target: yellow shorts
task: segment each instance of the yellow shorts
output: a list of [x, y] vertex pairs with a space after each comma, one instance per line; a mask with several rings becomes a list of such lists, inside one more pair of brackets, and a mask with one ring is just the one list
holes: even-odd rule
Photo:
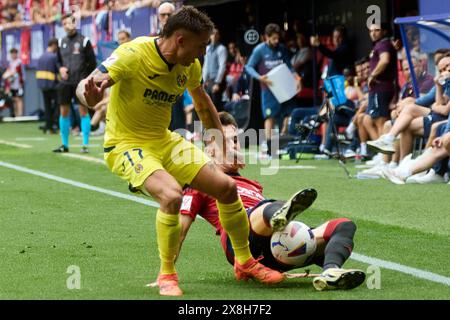
[[176, 133], [168, 131], [166, 137], [155, 142], [122, 142], [114, 146], [105, 147], [105, 151], [104, 158], [107, 165], [110, 170], [129, 183], [131, 189], [139, 190], [146, 195], [147, 191], [142, 189], [144, 182], [151, 174], [157, 170], [165, 170], [177, 180], [181, 187], [189, 185], [203, 166], [209, 162], [210, 160], [203, 151]]

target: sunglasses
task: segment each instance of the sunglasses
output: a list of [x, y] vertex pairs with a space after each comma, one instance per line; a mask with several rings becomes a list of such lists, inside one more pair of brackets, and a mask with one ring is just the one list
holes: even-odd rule
[[162, 16], [166, 16], [170, 17], [172, 15], [169, 13], [161, 13], [158, 15]]

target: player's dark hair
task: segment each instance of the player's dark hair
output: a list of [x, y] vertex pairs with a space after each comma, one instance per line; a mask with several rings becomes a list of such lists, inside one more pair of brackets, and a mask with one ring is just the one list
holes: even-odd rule
[[12, 48], [12, 50], [11, 48], [9, 52], [12, 53], [18, 53], [18, 50], [16, 48]]
[[48, 45], [46, 46], [50, 47], [54, 45], [58, 46], [58, 39], [56, 38], [51, 38], [50, 40], [49, 38]]
[[66, 13], [68, 14], [64, 14], [61, 19], [61, 21], [64, 21], [66, 19], [71, 18], [73, 23], [74, 21], [75, 23], [75, 16], [74, 16], [70, 13]]
[[281, 35], [281, 29], [278, 25], [274, 23], [269, 23], [265, 28], [265, 34], [270, 37], [271, 36], [275, 33]]
[[192, 6], [183, 6], [173, 14], [169, 18], [162, 31], [162, 37], [169, 37], [177, 30], [183, 29], [191, 32], [195, 34], [199, 34], [203, 32], [213, 33], [214, 25], [210, 18], [204, 13], [200, 11]]
[[233, 125], [234, 126], [238, 129], [238, 125], [235, 119], [230, 113], [223, 111], [221, 112], [219, 112], [219, 118], [222, 125], [223, 126]]

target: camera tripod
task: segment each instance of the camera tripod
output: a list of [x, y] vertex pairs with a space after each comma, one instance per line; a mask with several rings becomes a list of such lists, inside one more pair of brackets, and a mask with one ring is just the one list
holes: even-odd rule
[[[325, 116], [328, 120], [328, 125], [332, 125], [332, 134], [330, 138], [333, 139], [333, 145], [336, 149], [336, 154], [330, 154], [331, 158], [338, 160], [339, 165], [343, 168], [348, 178], [354, 178], [350, 173], [346, 167], [346, 159], [343, 155], [341, 151], [335, 119], [335, 108], [331, 107], [330, 103], [331, 95], [325, 91], [326, 95], [319, 109], [318, 113], [313, 119], [314, 123], [322, 122]], [[296, 163], [300, 163], [299, 162], [303, 153], [304, 146], [296, 158]], [[305, 140], [308, 141], [311, 135], [314, 130], [310, 130]]]

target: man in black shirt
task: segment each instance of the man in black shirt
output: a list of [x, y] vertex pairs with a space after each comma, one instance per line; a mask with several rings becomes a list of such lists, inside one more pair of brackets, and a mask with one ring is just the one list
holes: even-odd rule
[[333, 31], [332, 39], [335, 49], [331, 50], [321, 44], [317, 36], [310, 37], [311, 45], [317, 47], [320, 52], [325, 56], [331, 59], [328, 65], [327, 77], [338, 75], [342, 75], [345, 68], [351, 66], [351, 54], [350, 49], [346, 41], [346, 31], [344, 26], [336, 26]]
[[90, 74], [96, 68], [96, 61], [94, 52], [91, 44], [88, 38], [77, 32], [75, 17], [69, 14], [62, 17], [62, 24], [67, 36], [59, 40], [58, 58], [61, 66], [59, 70], [61, 77], [61, 87], [59, 91], [60, 113], [60, 117], [59, 121], [62, 144], [59, 148], [52, 150], [55, 152], [69, 152], [70, 116], [69, 118], [70, 107], [73, 98], [79, 104], [79, 108], [82, 136], [83, 134], [83, 145], [81, 151], [83, 154], [88, 152], [89, 135], [91, 127], [90, 122], [90, 118], [87, 107], [80, 104], [76, 96], [76, 88], [79, 82]]

